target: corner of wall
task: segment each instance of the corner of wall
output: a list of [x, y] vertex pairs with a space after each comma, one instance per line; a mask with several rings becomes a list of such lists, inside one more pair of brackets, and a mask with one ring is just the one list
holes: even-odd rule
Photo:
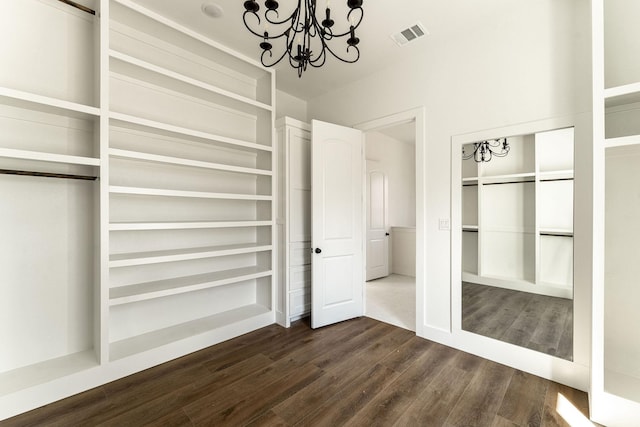
[[276, 89], [276, 119], [287, 116], [304, 122], [309, 122], [308, 107], [308, 102], [281, 90]]

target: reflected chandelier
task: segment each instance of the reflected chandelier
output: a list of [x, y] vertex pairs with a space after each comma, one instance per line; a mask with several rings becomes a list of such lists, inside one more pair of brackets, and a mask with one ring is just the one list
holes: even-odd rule
[[482, 141], [473, 143], [473, 152], [467, 154], [463, 145], [463, 159], [466, 160], [473, 158], [477, 163], [484, 162], [489, 162], [494, 157], [504, 157], [509, 153], [510, 147], [506, 138], [500, 138], [498, 139]]
[[[273, 66], [286, 57], [292, 67], [297, 69], [299, 78], [309, 65], [316, 68], [324, 65], [328, 53], [343, 62], [354, 63], [360, 58], [360, 52], [357, 46], [360, 41], [356, 34], [356, 29], [360, 26], [363, 17], [362, 0], [347, 0], [348, 12], [346, 18], [350, 28], [344, 32], [334, 32], [334, 26], [335, 22], [332, 18], [328, 0], [323, 20], [319, 21], [316, 14], [316, 0], [299, 0], [296, 9], [289, 15], [282, 17], [279, 12], [279, 3], [274, 0], [268, 0], [264, 1], [263, 21], [258, 14], [260, 6], [256, 0], [246, 0], [244, 4], [243, 20], [246, 27], [251, 33], [263, 39], [259, 46], [263, 51], [261, 55], [261, 63], [267, 67]], [[346, 36], [346, 51], [343, 56], [331, 48], [328, 43]], [[284, 50], [280, 56], [274, 56], [272, 52], [273, 46], [271, 42], [278, 39], [284, 44]], [[264, 25], [264, 29], [256, 30], [260, 25]]]

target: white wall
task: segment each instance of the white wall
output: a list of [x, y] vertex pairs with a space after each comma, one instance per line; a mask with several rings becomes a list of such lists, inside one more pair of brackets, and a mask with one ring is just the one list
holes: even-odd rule
[[389, 226], [415, 226], [415, 193], [416, 189], [415, 180], [415, 145], [402, 142], [378, 132], [371, 131], [366, 133], [365, 152], [366, 159], [377, 161], [381, 170], [386, 174], [388, 182], [389, 220]]
[[[453, 135], [547, 118], [574, 114], [591, 110], [590, 15], [589, 2], [581, 0], [518, 2], [504, 0], [504, 8], [494, 15], [494, 19], [453, 38], [443, 39], [434, 33], [418, 43], [425, 45], [422, 53], [368, 76], [353, 84], [339, 88], [309, 101], [309, 117], [346, 125], [353, 125], [424, 105], [426, 111], [425, 170], [426, 215], [425, 224], [425, 311], [424, 326], [446, 331], [451, 329], [450, 300], [450, 233], [438, 230], [438, 218], [450, 217], [450, 142]], [[576, 140], [577, 152], [576, 163], [585, 162], [580, 147], [589, 148], [590, 139]], [[576, 252], [577, 265], [590, 265], [590, 259], [579, 259]], [[588, 305], [590, 301], [575, 302]], [[589, 209], [576, 209], [585, 212]]]
[[308, 109], [307, 102], [301, 99], [280, 90], [276, 90], [276, 118], [279, 118], [287, 116], [305, 122], [309, 122]]

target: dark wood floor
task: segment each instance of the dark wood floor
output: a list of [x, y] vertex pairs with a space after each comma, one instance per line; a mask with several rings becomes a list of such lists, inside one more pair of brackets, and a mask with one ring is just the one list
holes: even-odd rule
[[565, 359], [572, 360], [573, 338], [573, 300], [547, 296], [471, 283], [463, 282], [462, 293], [462, 329]]
[[587, 415], [587, 397], [585, 393], [416, 337], [412, 332], [367, 318], [360, 318], [312, 331], [305, 321], [296, 322], [289, 330], [273, 325], [5, 421], [2, 426], [139, 426], [146, 425], [169, 426], [343, 426], [569, 426], [555, 410], [559, 393]]

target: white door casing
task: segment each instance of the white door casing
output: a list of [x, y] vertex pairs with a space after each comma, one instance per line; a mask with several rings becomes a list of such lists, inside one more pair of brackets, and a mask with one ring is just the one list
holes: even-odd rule
[[363, 228], [364, 224], [363, 205], [363, 136], [361, 131], [319, 121], [312, 120], [312, 252], [312, 298], [311, 321], [312, 329], [361, 316], [364, 312], [363, 297], [364, 286], [363, 273]]
[[386, 174], [380, 170], [377, 161], [367, 160], [366, 204], [367, 208], [366, 217], [366, 281], [388, 276], [389, 272], [389, 236], [387, 224], [388, 224], [388, 184]]

